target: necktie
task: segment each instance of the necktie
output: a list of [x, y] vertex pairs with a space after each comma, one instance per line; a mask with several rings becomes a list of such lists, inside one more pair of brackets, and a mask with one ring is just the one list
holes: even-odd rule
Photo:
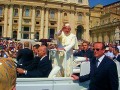
[[115, 57], [114, 57], [113, 60], [117, 58]]
[[96, 67], [97, 69], [98, 65], [99, 60], [97, 58], [96, 60]]

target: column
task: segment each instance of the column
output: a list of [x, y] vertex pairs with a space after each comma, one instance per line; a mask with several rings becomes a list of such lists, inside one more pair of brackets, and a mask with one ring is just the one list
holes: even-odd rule
[[35, 25], [35, 7], [33, 5], [32, 12], [32, 24], [31, 29], [30, 33], [31, 31], [30, 35], [31, 33], [31, 38], [29, 39], [34, 39], [34, 35]]
[[22, 31], [22, 6], [20, 6], [19, 11], [19, 15], [18, 28], [17, 35], [17, 39], [21, 39], [21, 35], [20, 31]]
[[40, 25], [41, 23], [40, 28], [40, 34], [39, 39], [42, 39], [43, 38], [43, 34], [44, 24], [44, 8], [41, 8], [41, 20]]
[[86, 31], [85, 40], [90, 41], [89, 28], [89, 15], [86, 14], [89, 12], [86, 12], [85, 15], [85, 25]]
[[48, 32], [48, 9], [46, 9], [45, 20], [45, 29], [44, 36], [45, 34], [44, 38], [47, 39], [48, 39], [48, 35], [49, 37]]
[[60, 13], [60, 30], [63, 26], [63, 10], [61, 10]]
[[13, 5], [10, 6], [9, 17], [9, 27], [7, 37], [12, 37], [12, 31], [13, 21], [12, 23], [13, 17]]
[[69, 21], [71, 28], [71, 32], [74, 34], [76, 34], [75, 31], [76, 33], [75, 28], [75, 16], [73, 11], [71, 11], [69, 15]]
[[57, 25], [57, 30], [58, 32], [61, 28], [60, 27], [61, 24], [60, 23], [61, 18], [60, 15], [60, 10], [58, 10], [58, 13], [57, 22], [58, 20]]
[[103, 34], [99, 33], [99, 35], [98, 39], [99, 37], [98, 41], [101, 42], [102, 42], [102, 35]]
[[4, 26], [3, 37], [7, 37], [7, 36], [6, 33], [7, 35], [7, 30], [8, 18], [8, 5], [5, 5], [4, 18]]
[[97, 37], [95, 32], [94, 35], [94, 42], [97, 42]]
[[107, 42], [109, 42], [108, 33], [106, 31], [105, 36], [105, 42], [109, 43]]

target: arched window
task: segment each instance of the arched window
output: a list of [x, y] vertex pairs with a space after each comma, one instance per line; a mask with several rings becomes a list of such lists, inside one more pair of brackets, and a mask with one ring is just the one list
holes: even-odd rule
[[36, 17], [40, 17], [40, 10], [37, 10], [36, 13]]
[[0, 26], [0, 37], [2, 37], [2, 26]]
[[17, 39], [17, 31], [13, 31], [13, 38]]
[[25, 16], [29, 16], [30, 12], [30, 10], [31, 9], [27, 8], [25, 10]]
[[3, 8], [1, 6], [0, 8], [0, 15], [1, 17], [2, 13]]
[[14, 16], [18, 16], [18, 9], [14, 9]]
[[39, 39], [39, 32], [36, 32], [35, 35], [35, 39]]
[[54, 10], [50, 10], [50, 18], [55, 18], [55, 11]]
[[67, 15], [67, 13], [64, 13], [65, 18]]
[[78, 16], [78, 21], [82, 21], [82, 14], [79, 13]]
[[77, 30], [76, 35], [78, 40], [84, 39], [83, 38], [84, 29], [83, 26], [79, 25], [78, 27], [77, 25]]

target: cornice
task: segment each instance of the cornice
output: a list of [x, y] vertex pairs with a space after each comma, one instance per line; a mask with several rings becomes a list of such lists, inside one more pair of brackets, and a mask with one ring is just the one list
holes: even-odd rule
[[91, 30], [96, 30], [106, 28], [110, 27], [119, 26], [120, 25], [120, 21], [116, 21], [118, 22], [114, 22], [102, 25], [98, 26], [96, 26], [89, 29]]

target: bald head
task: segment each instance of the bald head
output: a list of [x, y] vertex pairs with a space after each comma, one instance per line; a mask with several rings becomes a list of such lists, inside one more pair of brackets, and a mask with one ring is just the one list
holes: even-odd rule
[[46, 55], [47, 55], [47, 47], [44, 45], [43, 45], [39, 47], [38, 50], [38, 56], [42, 57]]

